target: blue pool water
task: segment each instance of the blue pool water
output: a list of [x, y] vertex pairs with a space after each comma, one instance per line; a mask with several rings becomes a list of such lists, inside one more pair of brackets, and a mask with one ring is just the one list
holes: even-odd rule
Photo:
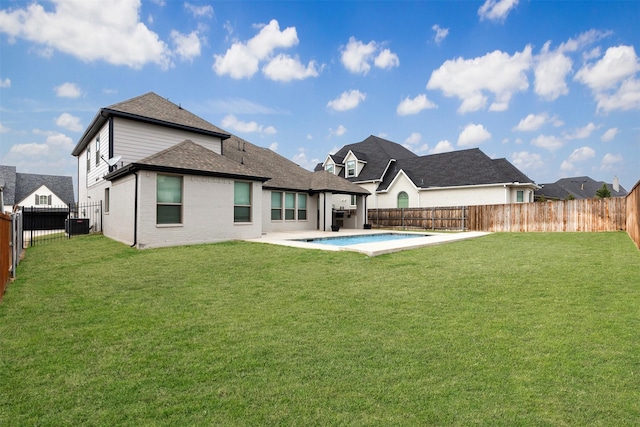
[[346, 246], [364, 243], [370, 243], [387, 241], [422, 237], [429, 236], [424, 234], [412, 234], [390, 233], [384, 233], [382, 234], [377, 234], [353, 236], [333, 237], [328, 238], [306, 239], [302, 241], [313, 243], [324, 244], [338, 246]]

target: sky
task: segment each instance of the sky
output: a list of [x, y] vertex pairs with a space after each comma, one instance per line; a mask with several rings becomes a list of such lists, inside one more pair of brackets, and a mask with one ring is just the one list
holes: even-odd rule
[[491, 158], [506, 158], [539, 185], [567, 177], [587, 175], [598, 181], [612, 182], [615, 175], [628, 191], [640, 178], [640, 1], [543, 1], [529, 0], [443, 1], [231, 1], [211, 2], [167, 0], [80, 0], [0, 1], [0, 164], [16, 166], [19, 172], [73, 176], [77, 186], [77, 159], [70, 153], [99, 109], [153, 91], [208, 121], [259, 146], [266, 147], [310, 170], [344, 145], [375, 135], [404, 145], [417, 154], [424, 155], [478, 147]]

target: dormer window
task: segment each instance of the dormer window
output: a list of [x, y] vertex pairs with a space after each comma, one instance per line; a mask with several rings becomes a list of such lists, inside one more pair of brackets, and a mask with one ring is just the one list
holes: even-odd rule
[[326, 171], [332, 174], [334, 174], [334, 165], [332, 164], [327, 164], [325, 168]]
[[356, 175], [356, 161], [354, 160], [349, 160], [347, 163], [346, 177], [355, 177]]

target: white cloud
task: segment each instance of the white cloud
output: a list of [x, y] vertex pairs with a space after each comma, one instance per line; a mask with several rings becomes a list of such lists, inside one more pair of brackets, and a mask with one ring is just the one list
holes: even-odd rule
[[308, 159], [304, 148], [299, 148], [297, 153], [291, 159], [293, 162], [306, 169], [312, 171], [315, 167], [321, 160], [315, 158], [313, 159]]
[[193, 14], [194, 17], [209, 17], [209, 18], [213, 17], [214, 13], [213, 7], [209, 5], [197, 6], [190, 3], [185, 3], [184, 6], [186, 10]]
[[603, 57], [597, 62], [584, 65], [574, 76], [574, 80], [581, 82], [591, 89], [597, 104], [597, 111], [607, 112], [615, 110], [621, 110], [640, 109], [640, 81], [635, 76], [640, 70], [640, 63], [633, 46], [620, 45], [608, 48]]
[[187, 35], [181, 33], [175, 30], [173, 30], [170, 35], [171, 38], [175, 47], [174, 50], [175, 54], [183, 60], [192, 61], [196, 57], [200, 56], [201, 52], [201, 41], [196, 30]]
[[454, 149], [453, 145], [447, 140], [440, 140], [432, 150], [430, 150], [430, 154], [435, 154], [453, 151]]
[[269, 150], [274, 151], [272, 152], [277, 152], [278, 148], [278, 143], [276, 142], [273, 143], [268, 146]]
[[586, 146], [575, 149], [569, 156], [568, 159], [569, 162], [582, 162], [594, 157], [596, 152], [591, 148]]
[[624, 160], [622, 155], [616, 154], [607, 153], [603, 157], [601, 161], [601, 165], [600, 169], [603, 171], [612, 171], [616, 169], [618, 164], [623, 162]]
[[394, 67], [398, 67], [400, 63], [399, 58], [396, 54], [391, 52], [390, 49], [384, 49], [377, 55], [374, 61], [374, 65], [379, 68], [384, 69], [390, 69]]
[[532, 153], [525, 151], [511, 153], [511, 161], [513, 165], [520, 169], [532, 170], [533, 169], [539, 169], [543, 167], [544, 163], [541, 155], [536, 153]]
[[449, 28], [442, 28], [437, 24], [432, 25], [432, 29], [435, 33], [434, 39], [436, 44], [440, 44], [448, 35], [449, 31]]
[[0, 124], [0, 134], [5, 133], [7, 133], [11, 131], [11, 129], [9, 127], [5, 126], [1, 123]]
[[423, 110], [428, 109], [437, 108], [437, 105], [431, 101], [427, 99], [426, 94], [421, 94], [412, 99], [408, 97], [401, 101], [397, 107], [397, 114], [401, 116], [410, 115], [416, 114]]
[[484, 4], [478, 9], [478, 14], [482, 20], [487, 19], [494, 21], [504, 21], [511, 10], [517, 5], [519, 0], [486, 0]]
[[619, 128], [611, 128], [606, 131], [605, 131], [601, 137], [602, 142], [607, 142], [612, 141], [619, 132]]
[[[333, 136], [333, 135], [337, 136], [341, 136], [345, 134], [347, 131], [346, 127], [342, 125], [339, 125], [337, 129], [333, 130], [335, 129], [330, 128], [329, 131], [329, 137]], [[338, 151], [337, 147], [333, 152], [334, 153]]]
[[32, 3], [22, 9], [0, 10], [0, 30], [13, 38], [22, 38], [32, 42], [43, 48], [46, 53], [53, 49], [73, 56], [85, 62], [102, 61], [115, 65], [122, 65], [137, 69], [148, 63], [154, 63], [165, 69], [171, 65], [171, 52], [157, 34], [149, 30], [139, 19], [141, 4], [140, 0], [130, 1], [110, 1], [107, 14], [103, 2], [87, 1], [73, 1], [53, 0], [53, 11], [48, 11], [40, 4]]
[[221, 122], [221, 127], [228, 129], [241, 133], [263, 133], [269, 135], [277, 133], [276, 129], [271, 126], [265, 127], [261, 125], [254, 121], [247, 122], [239, 120], [237, 117], [231, 114], [224, 117]]
[[[371, 41], [365, 45], [362, 41], [357, 40], [352, 36], [349, 40], [348, 44], [344, 48], [341, 53], [341, 62], [349, 72], [356, 74], [361, 74], [365, 75], [371, 70], [371, 61], [378, 68], [388, 69], [399, 66], [399, 57], [388, 49], [381, 50], [377, 42]], [[375, 52], [379, 52], [377, 56]]]
[[542, 113], [537, 115], [531, 114], [527, 115], [524, 119], [520, 120], [517, 126], [513, 128], [513, 130], [525, 132], [528, 131], [533, 131], [537, 130], [545, 124], [549, 119], [547, 113]]
[[468, 124], [465, 128], [460, 134], [458, 138], [457, 145], [462, 146], [476, 146], [490, 139], [492, 135], [487, 131], [483, 125], [477, 124]]
[[599, 127], [591, 122], [581, 128], [577, 128], [572, 134], [568, 134], [563, 137], [567, 140], [582, 139], [588, 138], [592, 133], [592, 132]]
[[514, 93], [527, 90], [529, 85], [526, 72], [531, 66], [532, 62], [531, 47], [527, 45], [522, 52], [517, 52], [512, 56], [499, 50], [471, 59], [458, 58], [445, 61], [437, 70], [433, 71], [427, 85], [427, 89], [439, 89], [448, 97], [458, 97], [462, 102], [458, 110], [461, 113], [480, 110], [485, 107], [488, 99], [484, 92], [489, 92], [493, 94], [495, 99], [488, 109], [492, 111], [503, 111], [507, 109], [510, 99]]
[[80, 122], [80, 119], [68, 113], [62, 113], [56, 120], [56, 124], [59, 126], [74, 132], [81, 132], [84, 128]]
[[224, 55], [214, 55], [215, 60], [213, 66], [215, 73], [219, 75], [228, 75], [234, 79], [251, 78], [258, 70], [260, 61], [268, 60], [276, 49], [293, 47], [299, 43], [297, 32], [295, 27], [289, 27], [281, 31], [277, 20], [271, 20], [269, 24], [262, 26], [258, 34], [246, 42], [234, 42]]
[[561, 165], [560, 168], [562, 171], [569, 172], [574, 170], [575, 168], [575, 166], [570, 162], [566, 160], [564, 160]]
[[58, 97], [75, 98], [82, 96], [82, 92], [76, 84], [67, 82], [61, 85], [54, 88], [55, 92]]
[[11, 80], [8, 78], [4, 78], [6, 79], [0, 79], [0, 88], [10, 88], [11, 86]]
[[15, 144], [10, 148], [9, 153], [21, 156], [29, 157], [33, 157], [42, 156], [48, 154], [49, 150], [49, 146], [47, 144], [29, 143], [23, 144]]
[[293, 80], [302, 80], [311, 77], [316, 77], [320, 74], [317, 69], [315, 61], [310, 61], [308, 65], [306, 66], [300, 62], [298, 58], [293, 58], [287, 55], [281, 54], [273, 59], [262, 68], [264, 75], [271, 80], [287, 82]]
[[538, 147], [546, 149], [550, 151], [554, 151], [562, 147], [565, 143], [563, 139], [554, 136], [546, 135], [540, 135], [532, 140], [531, 144]]
[[344, 111], [356, 108], [360, 103], [366, 99], [366, 94], [362, 93], [358, 90], [351, 90], [343, 92], [337, 99], [328, 102], [327, 107], [328, 107], [336, 111]]
[[547, 100], [556, 100], [559, 96], [568, 94], [568, 88], [565, 80], [567, 75], [571, 71], [573, 62], [570, 58], [564, 55], [560, 49], [549, 53], [550, 41], [543, 46], [542, 52], [536, 57], [536, 61], [534, 73], [535, 77], [534, 89], [536, 94]]
[[410, 136], [405, 139], [405, 146], [412, 146], [417, 144], [421, 142], [422, 138], [421, 134], [416, 132], [413, 132]]

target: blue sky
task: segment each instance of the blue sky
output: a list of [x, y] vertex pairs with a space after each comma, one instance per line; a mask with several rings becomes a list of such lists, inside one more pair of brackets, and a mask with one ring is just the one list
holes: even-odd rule
[[615, 175], [628, 191], [640, 178], [640, 1], [540, 1], [494, 0], [481, 1], [213, 2], [158, 0], [105, 1], [11, 1], [0, 2], [0, 163], [17, 166], [20, 172], [76, 175], [77, 161], [69, 154], [98, 109], [152, 91], [213, 123], [258, 145], [267, 147], [309, 169], [342, 146], [376, 135], [401, 143], [420, 155], [477, 147], [493, 158], [506, 158], [539, 184], [565, 177], [585, 175], [611, 183]]

